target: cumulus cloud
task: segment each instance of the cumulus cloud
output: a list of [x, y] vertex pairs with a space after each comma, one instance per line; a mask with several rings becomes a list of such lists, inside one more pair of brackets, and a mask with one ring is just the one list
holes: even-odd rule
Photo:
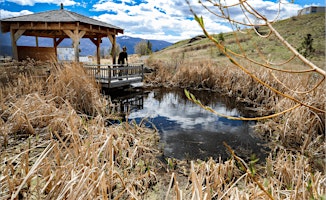
[[[190, 13], [188, 5], [182, 0], [173, 1], [157, 0], [155, 1], [151, 1], [139, 3], [138, 5], [131, 5], [130, 1], [123, 1], [120, 3], [115, 3], [112, 1], [102, 1], [93, 5], [93, 11], [107, 11], [114, 12], [114, 14], [110, 14], [106, 13], [98, 16], [94, 16], [96, 19], [118, 25], [125, 29], [125, 35], [131, 35], [148, 39], [164, 39], [172, 42], [202, 34], [201, 30], [197, 23], [192, 20], [192, 14]], [[232, 30], [226, 25], [208, 20], [207, 23], [219, 27], [219, 32], [224, 32]]]
[[22, 6], [33, 6], [37, 3], [42, 3], [53, 4], [60, 5], [60, 3], [62, 3], [67, 6], [71, 6], [77, 4], [77, 2], [72, 0], [65, 0], [61, 1], [55, 0], [6, 0], [9, 2], [15, 3]]
[[[113, 0], [103, 0], [93, 5], [93, 11], [103, 12], [108, 11], [114, 14], [105, 13], [97, 16], [92, 16], [96, 19], [118, 25], [125, 29], [125, 34], [150, 39], [163, 39], [174, 42], [182, 39], [189, 38], [202, 34], [202, 31], [196, 21], [195, 22], [187, 4], [184, 0], [167, 1], [165, 0], [143, 1], [136, 3], [132, 0], [124, 0], [117, 2]], [[280, 9], [279, 19], [281, 19], [296, 15], [298, 10], [302, 8], [301, 6], [284, 1], [280, 4], [271, 1], [255, 0], [247, 0], [251, 5], [269, 19], [273, 19], [278, 16], [278, 10]], [[215, 16], [210, 13], [194, 0], [191, 0], [190, 4], [195, 13], [204, 17], [205, 26], [209, 32], [214, 33], [227, 32], [232, 30], [227, 22]], [[239, 7], [234, 7], [228, 11], [230, 15], [233, 18], [241, 22], [246, 20], [246, 18]], [[218, 8], [207, 5], [213, 11], [219, 13]], [[226, 3], [231, 5], [239, 1], [231, 0]]]
[[19, 12], [13, 12], [1, 9], [0, 12], [1, 13], [0, 18], [1, 19], [13, 17], [24, 15], [31, 14], [32, 14], [34, 13], [27, 10], [22, 10]]
[[[125, 30], [125, 35], [147, 39], [158, 39], [173, 42], [203, 34], [198, 24], [193, 20], [194, 18], [185, 0], [176, 0], [172, 1], [160, 0], [101, 0], [97, 1], [71, 0], [65, 0], [61, 1], [53, 0], [8, 0], [4, 2], [11, 2], [23, 6], [33, 6], [37, 3], [52, 4], [58, 5], [62, 2], [66, 8], [78, 13], [78, 9], [83, 9], [83, 13], [86, 9], [90, 17], [121, 27]], [[297, 4], [290, 3], [289, 0], [282, 0], [280, 5], [278, 2], [262, 0], [246, 0], [255, 9], [269, 19], [272, 20], [276, 17], [283, 19], [297, 14], [297, 11], [304, 7]], [[211, 33], [215, 33], [228, 32], [232, 30], [229, 23], [222, 19], [214, 15], [209, 12], [195, 0], [189, 0], [191, 7], [198, 16], [203, 16], [206, 29]], [[251, 17], [247, 18], [239, 7], [232, 7], [227, 12], [232, 18], [240, 22], [248, 22], [248, 18], [254, 22], [255, 19]], [[2, 18], [32, 13], [30, 11], [24, 10], [17, 12], [11, 12], [7, 10], [2, 10], [1, 16]], [[237, 0], [227, 0], [222, 2], [231, 5], [240, 2]], [[220, 13], [219, 9], [208, 4], [206, 4], [213, 12]], [[306, 0], [308, 2], [313, 0]]]

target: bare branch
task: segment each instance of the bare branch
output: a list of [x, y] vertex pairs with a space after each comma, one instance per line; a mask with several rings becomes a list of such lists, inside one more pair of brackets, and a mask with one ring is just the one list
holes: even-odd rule
[[[226, 5], [221, 4], [221, 0], [219, 3], [215, 3], [211, 0], [206, 0], [214, 6], [217, 7], [222, 14], [218, 14], [206, 5], [201, 1], [199, 3], [209, 12], [220, 18], [225, 19], [229, 21], [231, 25], [235, 24], [235, 26], [239, 25], [243, 25], [251, 27], [256, 26], [252, 21], [252, 17], [264, 21], [264, 25], [268, 27], [269, 31], [267, 35], [260, 35], [256, 29], [255, 31], [258, 36], [262, 38], [266, 38], [273, 34], [293, 55], [289, 59], [284, 62], [279, 64], [284, 65], [297, 58], [307, 65], [311, 69], [305, 70], [298, 70], [296, 71], [283, 69], [279, 69], [272, 67], [272, 66], [277, 64], [270, 62], [263, 56], [262, 52], [258, 51], [259, 54], [263, 61], [261, 62], [248, 58], [240, 43], [235, 31], [234, 32], [238, 47], [242, 53], [240, 54], [234, 52], [227, 48], [208, 33], [204, 25], [204, 21], [202, 17], [198, 17], [192, 9], [188, 0], [186, 0], [190, 8], [190, 9], [199, 25], [202, 29], [207, 38], [209, 38], [215, 45], [232, 63], [243, 71], [259, 83], [264, 86], [276, 93], [297, 103], [300, 105], [304, 106], [316, 111], [324, 113], [326, 112], [325, 110], [309, 105], [290, 95], [282, 92], [273, 87], [262, 80], [256, 76], [251, 72], [244, 66], [238, 62], [235, 58], [242, 58], [248, 61], [253, 64], [272, 70], [283, 72], [292, 73], [300, 73], [315, 72], [321, 75], [322, 79], [311, 89], [307, 91], [295, 91], [285, 86], [285, 84], [283, 83], [274, 76], [275, 80], [281, 84], [290, 91], [298, 93], [307, 93], [311, 92], [321, 85], [324, 81], [326, 76], [326, 72], [320, 68], [315, 65], [303, 56], [283, 38], [273, 26], [271, 22], [254, 8], [248, 2], [244, 0], [238, 3], [230, 5], [224, 4]], [[236, 20], [232, 19], [229, 13], [229, 8], [240, 7], [248, 23], [244, 22], [240, 22]], [[277, 16], [279, 16], [280, 8], [280, 2]]]

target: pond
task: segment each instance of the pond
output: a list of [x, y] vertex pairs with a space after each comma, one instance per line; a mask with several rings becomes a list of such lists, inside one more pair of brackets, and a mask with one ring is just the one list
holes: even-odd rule
[[[211, 157], [218, 160], [220, 156], [224, 160], [230, 158], [230, 154], [223, 144], [225, 142], [235, 150], [236, 154], [246, 160], [254, 155], [262, 161], [266, 156], [268, 149], [264, 143], [259, 138], [255, 137], [252, 126], [256, 123], [253, 121], [247, 121], [229, 120], [225, 118], [217, 116], [195, 104], [187, 99], [182, 89], [178, 90], [174, 89], [172, 90], [159, 88], [159, 89], [127, 91], [111, 94], [112, 101], [120, 104], [120, 111], [124, 112], [128, 111], [128, 121], [134, 120], [139, 123], [146, 118], [145, 125], [152, 128], [154, 127], [159, 131], [160, 139], [160, 146], [166, 157], [171, 157], [179, 159], [200, 159], [205, 160]], [[220, 113], [232, 116], [249, 116], [250, 114], [233, 100], [229, 98], [210, 91], [191, 91], [202, 103], [211, 107]]]

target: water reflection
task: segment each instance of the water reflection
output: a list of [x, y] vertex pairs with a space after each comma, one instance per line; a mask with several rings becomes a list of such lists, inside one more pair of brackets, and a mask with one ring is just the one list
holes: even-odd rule
[[[146, 124], [150, 127], [152, 122], [159, 131], [161, 140], [160, 139], [165, 156], [181, 159], [197, 159], [195, 158], [205, 159], [209, 157], [227, 159], [229, 154], [223, 144], [223, 140], [234, 149], [238, 155], [247, 158], [254, 154], [258, 157], [264, 158], [264, 148], [260, 145], [261, 141], [257, 138], [253, 137], [251, 126], [255, 122], [237, 121], [219, 117], [205, 110], [186, 99], [183, 90], [171, 90], [155, 89], [142, 94], [142, 105], [137, 107], [133, 106], [129, 115], [129, 120], [134, 120], [139, 123], [143, 118], [147, 118], [151, 123]], [[233, 116], [245, 115], [245, 113], [240, 113], [239, 109], [236, 109], [236, 104], [229, 99], [207, 91], [194, 92], [194, 94], [203, 104], [208, 105], [218, 112], [228, 115]]]

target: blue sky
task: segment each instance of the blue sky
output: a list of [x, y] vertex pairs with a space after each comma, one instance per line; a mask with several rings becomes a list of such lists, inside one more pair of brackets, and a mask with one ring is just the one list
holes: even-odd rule
[[[202, 33], [198, 25], [193, 19], [185, 0], [175, 0], [171, 1], [167, 0], [88, 0], [90, 1], [82, 0], [0, 0], [0, 18], [4, 18], [52, 10], [60, 8], [60, 3], [63, 3], [65, 9], [93, 18], [121, 27], [125, 31], [124, 35], [134, 37], [138, 37], [146, 39], [156, 39], [174, 42], [193, 37]], [[206, 26], [209, 31], [213, 33], [227, 32], [231, 30], [228, 24], [218, 18], [211, 15], [198, 4], [198, 0], [189, 0], [195, 11], [200, 15], [204, 16]], [[286, 18], [297, 14], [298, 10], [307, 6], [314, 5], [325, 6], [325, 0], [294, 0], [294, 3], [290, 3], [286, 0], [282, 0], [280, 18]], [[248, 0], [251, 4], [255, 8], [272, 20], [275, 16], [279, 1], [273, 0], [268, 1], [262, 0]], [[241, 21], [245, 17], [235, 8], [231, 14], [237, 20]], [[228, 3], [232, 2], [236, 2], [236, 0], [227, 0]]]

